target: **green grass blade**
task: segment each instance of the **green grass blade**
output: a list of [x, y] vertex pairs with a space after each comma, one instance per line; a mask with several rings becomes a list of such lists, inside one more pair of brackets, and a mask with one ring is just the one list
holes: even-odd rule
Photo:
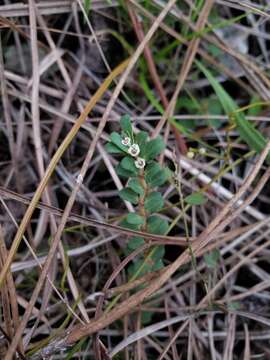
[[[163, 115], [164, 113], [164, 109], [150, 88], [145, 77], [143, 73], [141, 73], [139, 79], [140, 79], [140, 83], [144, 91], [147, 98], [153, 107], [159, 112]], [[197, 138], [195, 140], [191, 131], [179, 122], [177, 121], [172, 117], [171, 116], [168, 120], [173, 126], [179, 130], [179, 132], [185, 135], [190, 139], [194, 140], [201, 144], [201, 145], [214, 151], [216, 149], [210, 146], [205, 142]]]
[[84, 9], [87, 15], [88, 15], [91, 9], [91, 6], [92, 0], [84, 0]]
[[[225, 112], [234, 123], [239, 133], [240, 138], [252, 149], [259, 153], [265, 148], [267, 141], [265, 137], [259, 132], [251, 122], [247, 121], [243, 112], [239, 109], [237, 105], [230, 96], [225, 90], [222, 86], [215, 78], [211, 73], [201, 62], [195, 61], [197, 66], [202, 72], [208, 80], [213, 88]], [[270, 153], [267, 158], [270, 162]]]
[[147, 81], [144, 74], [141, 72], [139, 77], [140, 83], [148, 99], [154, 108], [162, 114], [164, 114], [164, 110], [162, 106], [155, 96], [152, 91], [148, 85]]

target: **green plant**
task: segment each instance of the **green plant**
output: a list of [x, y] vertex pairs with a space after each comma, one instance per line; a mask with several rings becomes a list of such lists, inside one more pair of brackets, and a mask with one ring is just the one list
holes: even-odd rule
[[[122, 200], [127, 201], [135, 206], [135, 211], [127, 214], [121, 222], [121, 226], [131, 229], [150, 233], [163, 235], [167, 233], [169, 226], [167, 220], [157, 214], [162, 210], [164, 203], [162, 194], [156, 189], [166, 183], [170, 175], [169, 169], [160, 165], [155, 159], [165, 148], [165, 144], [160, 136], [150, 140], [146, 132], [141, 131], [135, 134], [133, 130], [129, 116], [125, 115], [120, 119], [121, 134], [114, 132], [110, 135], [110, 141], [106, 146], [108, 153], [118, 154], [123, 157], [117, 167], [117, 173], [127, 180], [125, 188], [118, 192]], [[128, 269], [130, 281], [134, 279], [139, 275], [163, 268], [164, 246], [155, 246], [140, 256]], [[144, 238], [136, 236], [130, 238], [124, 252], [127, 255], [144, 244], [146, 240]]]
[[[224, 110], [228, 115], [232, 125], [236, 127], [239, 133], [240, 139], [244, 141], [248, 145], [250, 149], [255, 150], [258, 154], [264, 149], [267, 143], [267, 139], [263, 135], [251, 122], [247, 121], [243, 112], [243, 109], [239, 109], [234, 101], [212, 74], [202, 63], [197, 60], [195, 62], [197, 66], [202, 72], [206, 77], [213, 88]], [[267, 162], [270, 163], [270, 153], [267, 158]], [[258, 103], [258, 105], [267, 104], [269, 103]], [[250, 106], [246, 107], [250, 109]]]

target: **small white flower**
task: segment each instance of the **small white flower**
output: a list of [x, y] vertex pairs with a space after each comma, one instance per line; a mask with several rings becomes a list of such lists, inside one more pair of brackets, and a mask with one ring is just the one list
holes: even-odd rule
[[190, 159], [194, 158], [195, 154], [193, 151], [189, 150], [187, 153], [187, 157]]
[[142, 158], [137, 158], [137, 160], [135, 162], [135, 166], [140, 169], [143, 169], [145, 166], [145, 160]]
[[199, 148], [198, 152], [199, 150], [199, 154], [204, 155], [206, 154], [206, 149], [204, 147], [200, 147], [202, 148]]
[[122, 139], [122, 144], [126, 146], [130, 146], [131, 144], [131, 139], [128, 137], [124, 137], [126, 138]]
[[140, 149], [138, 144], [133, 144], [129, 147], [128, 151], [131, 156], [135, 157], [139, 155], [140, 151]]

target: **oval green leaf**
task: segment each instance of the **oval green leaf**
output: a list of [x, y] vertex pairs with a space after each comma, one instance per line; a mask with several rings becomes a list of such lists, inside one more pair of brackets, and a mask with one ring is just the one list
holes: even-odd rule
[[136, 194], [137, 192], [137, 194], [142, 196], [144, 193], [144, 189], [141, 184], [139, 180], [136, 177], [135, 179], [131, 179], [128, 183], [128, 187], [132, 189]]
[[190, 205], [201, 205], [207, 202], [207, 198], [204, 195], [204, 194], [197, 192], [191, 194], [185, 198], [186, 203], [188, 203]]
[[144, 224], [144, 220], [143, 217], [135, 213], [129, 213], [126, 218], [127, 222], [131, 224], [140, 225]]
[[119, 192], [119, 196], [124, 200], [131, 202], [133, 204], [138, 204], [138, 200], [139, 200], [138, 196], [132, 189], [126, 188], [124, 189], [123, 189]]
[[164, 202], [164, 201], [161, 194], [158, 192], [152, 192], [146, 197], [144, 205], [145, 209], [150, 213], [158, 212], [159, 211], [163, 208]]

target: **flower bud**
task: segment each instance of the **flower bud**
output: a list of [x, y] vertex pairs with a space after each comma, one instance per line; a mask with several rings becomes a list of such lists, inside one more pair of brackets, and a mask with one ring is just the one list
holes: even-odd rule
[[126, 146], [130, 146], [131, 144], [131, 139], [128, 137], [124, 137], [126, 138], [122, 139], [122, 144]]
[[187, 152], [187, 156], [189, 159], [193, 159], [195, 155], [195, 153], [194, 152], [190, 150], [190, 151]]
[[143, 169], [145, 166], [145, 160], [142, 158], [137, 158], [137, 161], [136, 159], [135, 164], [136, 168]]
[[206, 154], [206, 149], [204, 147], [200, 147], [202, 148], [199, 148], [198, 152], [199, 150], [199, 154], [204, 155]]
[[128, 151], [131, 156], [136, 157], [139, 155], [140, 151], [139, 145], [137, 144], [133, 144], [129, 147]]

